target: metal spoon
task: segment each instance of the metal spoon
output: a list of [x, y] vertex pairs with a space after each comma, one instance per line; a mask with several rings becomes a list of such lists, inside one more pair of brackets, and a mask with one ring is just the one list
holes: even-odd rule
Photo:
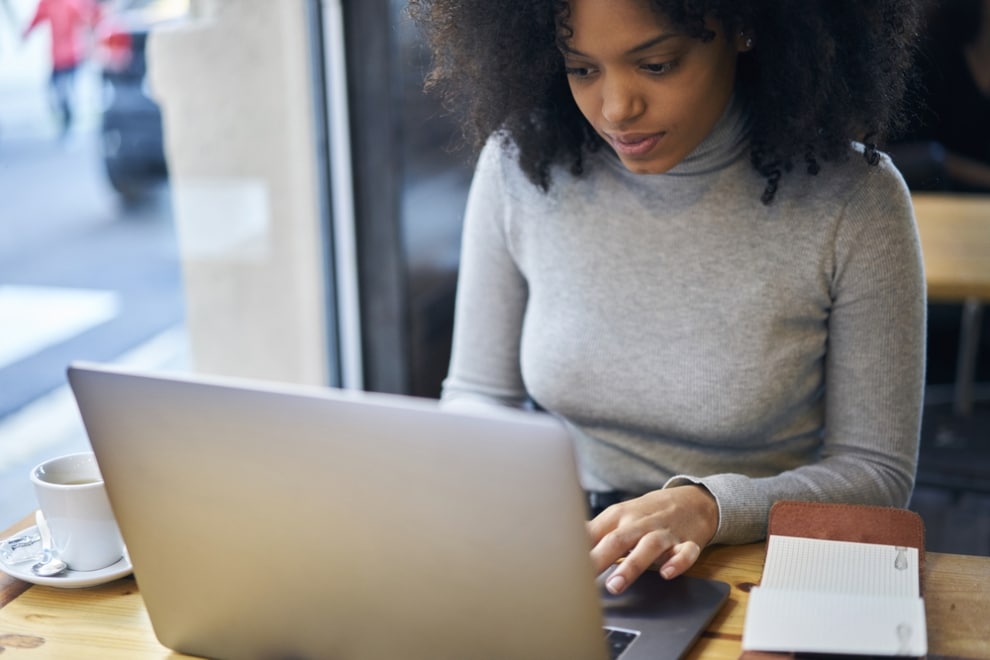
[[39, 577], [52, 577], [63, 573], [67, 568], [67, 563], [54, 555], [53, 549], [52, 536], [46, 520], [41, 510], [36, 510], [36, 523], [42, 542], [42, 560], [32, 566], [32, 572]]

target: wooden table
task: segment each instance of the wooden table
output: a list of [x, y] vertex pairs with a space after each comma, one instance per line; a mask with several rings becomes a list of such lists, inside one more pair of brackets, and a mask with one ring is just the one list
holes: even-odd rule
[[969, 299], [990, 301], [990, 195], [934, 193], [915, 193], [912, 197], [915, 214], [922, 245], [929, 299], [948, 302], [963, 302]]
[[912, 197], [922, 247], [928, 296], [929, 300], [935, 302], [963, 303], [956, 381], [955, 412], [961, 415], [970, 414], [972, 407], [972, 391], [975, 369], [981, 317], [983, 306], [990, 301], [990, 195], [975, 194], [915, 193]]
[[[190, 657], [167, 650], [156, 640], [135, 580], [130, 576], [104, 585], [82, 589], [64, 589], [31, 585], [0, 573], [0, 650], [19, 651], [9, 656], [29, 660], [33, 658], [169, 658]], [[928, 620], [929, 658], [990, 659], [990, 558], [928, 552], [924, 572], [924, 593]], [[760, 580], [765, 554], [763, 543], [707, 549], [690, 574], [727, 581], [732, 587], [729, 599], [691, 652], [689, 658], [737, 660], [740, 654], [742, 632], [749, 591]], [[33, 519], [26, 519], [0, 535], [2, 539], [31, 524]]]

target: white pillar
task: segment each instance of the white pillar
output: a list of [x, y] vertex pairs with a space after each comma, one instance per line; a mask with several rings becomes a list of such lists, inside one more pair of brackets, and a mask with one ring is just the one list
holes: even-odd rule
[[325, 250], [320, 214], [320, 185], [315, 132], [311, 58], [306, 9], [302, 0], [194, 0], [189, 21], [153, 32], [147, 48], [151, 88], [162, 109], [175, 221], [180, 246], [192, 369], [201, 372], [324, 385], [328, 380]]

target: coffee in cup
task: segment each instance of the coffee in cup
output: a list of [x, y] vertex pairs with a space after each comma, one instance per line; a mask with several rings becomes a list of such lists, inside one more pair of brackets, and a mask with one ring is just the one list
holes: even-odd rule
[[74, 571], [89, 571], [102, 569], [115, 563], [123, 556], [124, 544], [112, 512], [95, 456], [91, 453], [79, 453], [57, 457], [41, 463], [32, 470], [30, 475], [36, 497], [52, 534], [53, 550]]

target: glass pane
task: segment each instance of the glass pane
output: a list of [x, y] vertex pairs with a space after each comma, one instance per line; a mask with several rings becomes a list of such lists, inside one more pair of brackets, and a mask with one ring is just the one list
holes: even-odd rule
[[460, 144], [459, 129], [442, 108], [437, 97], [423, 93], [423, 81], [429, 65], [429, 55], [415, 27], [405, 14], [404, 2], [393, 0], [393, 18], [397, 26], [396, 67], [401, 72], [402, 152], [404, 167], [401, 192], [401, 221], [405, 243], [404, 248], [408, 265], [411, 345], [410, 366], [412, 394], [437, 397], [447, 367], [463, 213], [473, 165], [467, 150], [457, 148]]
[[[145, 37], [150, 27], [183, 16], [188, 3], [171, 0], [101, 3], [99, 19], [77, 27], [77, 43], [52, 42], [51, 22], [43, 18], [19, 46], [18, 35], [35, 17], [35, 0], [9, 0], [0, 14], [0, 194], [4, 200], [0, 236], [0, 530], [9, 527], [36, 506], [27, 476], [32, 467], [49, 456], [90, 449], [65, 381], [65, 365], [74, 360], [109, 362], [158, 369], [183, 368], [186, 352], [182, 285], [162, 139], [161, 115], [147, 85], [144, 53]], [[70, 56], [76, 46], [81, 58], [74, 67]]]

